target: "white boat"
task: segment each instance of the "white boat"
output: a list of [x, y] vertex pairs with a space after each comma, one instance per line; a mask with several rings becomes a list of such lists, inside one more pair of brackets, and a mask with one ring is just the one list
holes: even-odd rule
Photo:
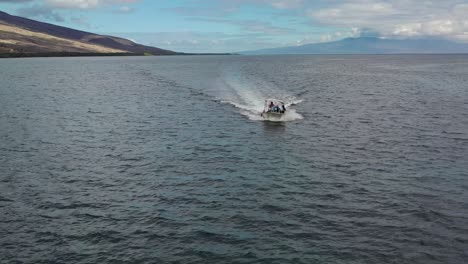
[[277, 99], [266, 99], [265, 101], [264, 108], [261, 114], [261, 115], [265, 120], [272, 121], [281, 121], [282, 118], [285, 114], [286, 112], [285, 103]]

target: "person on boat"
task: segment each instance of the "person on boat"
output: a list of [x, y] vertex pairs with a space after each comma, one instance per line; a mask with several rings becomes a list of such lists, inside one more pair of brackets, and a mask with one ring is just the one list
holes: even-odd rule
[[269, 105], [270, 110], [272, 110], [274, 106], [274, 104], [272, 100]]
[[282, 104], [282, 113], [285, 113], [286, 112], [286, 108], [284, 104]]

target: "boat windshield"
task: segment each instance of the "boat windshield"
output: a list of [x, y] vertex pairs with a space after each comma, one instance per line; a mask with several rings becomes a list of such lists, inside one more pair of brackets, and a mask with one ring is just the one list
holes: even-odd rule
[[265, 101], [264, 112], [275, 113], [284, 113], [286, 110], [284, 103], [282, 101], [275, 99], [266, 99]]

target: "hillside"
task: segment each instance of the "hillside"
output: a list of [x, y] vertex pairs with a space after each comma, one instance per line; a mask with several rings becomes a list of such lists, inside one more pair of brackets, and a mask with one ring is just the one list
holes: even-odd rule
[[122, 54], [138, 54], [167, 55], [179, 54], [179, 53], [154, 47], [146, 46], [138, 44], [123, 38], [102, 35], [81, 31], [11, 15], [0, 11], [0, 54], [7, 55], [29, 55], [33, 56], [36, 54], [59, 54], [63, 55], [72, 54]]
[[361, 37], [357, 38], [348, 38], [341, 40], [332, 42], [311, 44], [304, 45], [251, 51], [241, 52], [241, 54], [251, 55], [284, 54], [411, 54], [446, 53], [468, 53], [468, 44], [454, 42], [446, 40], [440, 39], [385, 39], [373, 37]]

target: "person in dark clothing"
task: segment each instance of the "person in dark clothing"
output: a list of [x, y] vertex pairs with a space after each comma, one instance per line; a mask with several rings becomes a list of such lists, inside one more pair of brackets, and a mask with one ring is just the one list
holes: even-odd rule
[[284, 104], [282, 104], [282, 113], [286, 112], [286, 109]]

